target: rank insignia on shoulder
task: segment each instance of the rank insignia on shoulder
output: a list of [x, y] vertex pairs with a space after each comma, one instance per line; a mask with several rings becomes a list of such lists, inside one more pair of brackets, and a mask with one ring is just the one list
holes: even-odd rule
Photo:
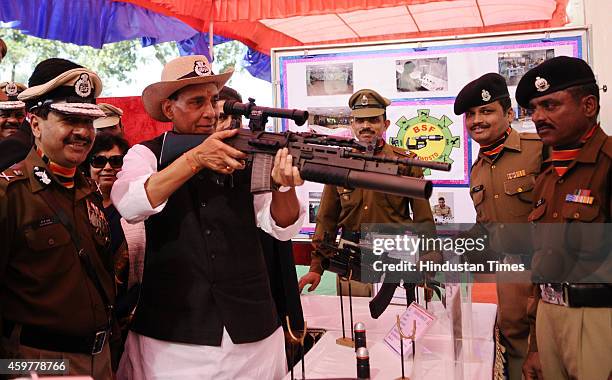
[[518, 178], [523, 177], [526, 175], [526, 171], [524, 169], [518, 171], [507, 173], [507, 179], [510, 180]]
[[48, 185], [51, 183], [51, 179], [48, 174], [46, 170], [46, 169], [36, 166], [34, 167], [33, 168], [33, 172], [39, 182], [44, 185]]
[[545, 203], [545, 199], [544, 198], [540, 198], [536, 203], [535, 206], [536, 208], [544, 204]]
[[0, 178], [1, 178], [7, 181], [8, 183], [12, 178], [16, 177], [13, 175], [9, 175], [4, 172], [3, 172], [1, 173], [0, 174]]
[[484, 186], [483, 185], [479, 185], [477, 186], [476, 186], [471, 189], [472, 193], [475, 193], [480, 191], [483, 190]]
[[566, 202], [570, 202], [584, 204], [592, 205], [594, 201], [594, 197], [590, 196], [591, 192], [591, 190], [585, 189], [578, 189], [573, 193], [575, 194], [567, 194], [565, 200]]

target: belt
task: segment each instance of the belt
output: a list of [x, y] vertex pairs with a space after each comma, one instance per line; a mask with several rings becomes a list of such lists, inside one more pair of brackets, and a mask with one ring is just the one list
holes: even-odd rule
[[[21, 325], [21, 331], [19, 339], [20, 344], [34, 348], [57, 352], [78, 353], [96, 355], [102, 352], [110, 330], [102, 329], [86, 337], [74, 336], [52, 332], [40, 327], [29, 325]], [[3, 333], [6, 338], [10, 338], [14, 328], [17, 324], [15, 322], [3, 320]]]
[[543, 301], [550, 304], [554, 304], [567, 307], [583, 307], [606, 308], [612, 307], [612, 285], [608, 284], [574, 284], [564, 283], [562, 284], [540, 284], [542, 302]]

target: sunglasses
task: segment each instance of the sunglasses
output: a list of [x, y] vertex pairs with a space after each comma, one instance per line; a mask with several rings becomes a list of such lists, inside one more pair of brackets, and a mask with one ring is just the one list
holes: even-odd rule
[[92, 167], [100, 169], [105, 167], [108, 162], [112, 168], [117, 169], [121, 168], [123, 164], [123, 155], [116, 155], [108, 157], [100, 155], [99, 156], [95, 156], [91, 158], [90, 163]]

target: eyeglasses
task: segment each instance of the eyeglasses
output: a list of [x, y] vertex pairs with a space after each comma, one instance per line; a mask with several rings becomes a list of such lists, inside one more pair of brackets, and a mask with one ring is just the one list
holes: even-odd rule
[[100, 169], [105, 167], [108, 162], [112, 168], [117, 169], [121, 168], [123, 164], [123, 155], [116, 155], [108, 157], [100, 155], [99, 156], [95, 156], [91, 158], [90, 163], [92, 167]]

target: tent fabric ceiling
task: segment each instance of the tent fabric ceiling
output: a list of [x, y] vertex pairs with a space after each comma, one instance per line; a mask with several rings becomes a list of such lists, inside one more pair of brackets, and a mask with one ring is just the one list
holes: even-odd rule
[[568, 0], [455, 0], [451, 1], [431, 0], [345, 0], [337, 1], [315, 0], [207, 0], [112, 0], [127, 2], [177, 18], [198, 30], [208, 31], [210, 21], [213, 21], [214, 33], [241, 41], [253, 48], [267, 54], [275, 47], [283, 47], [318, 44], [363, 42], [370, 41], [482, 33], [543, 28], [561, 27], [568, 22], [566, 12]]

